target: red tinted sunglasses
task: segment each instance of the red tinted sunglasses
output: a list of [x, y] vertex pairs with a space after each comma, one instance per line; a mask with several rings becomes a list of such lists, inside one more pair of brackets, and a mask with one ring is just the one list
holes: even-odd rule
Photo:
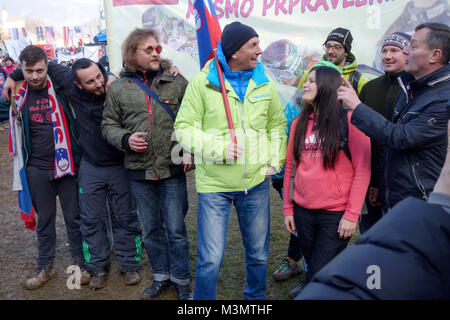
[[159, 44], [155, 49], [153, 46], [150, 45], [146, 48], [137, 48], [144, 51], [148, 54], [151, 54], [153, 51], [154, 50], [158, 53], [156, 54], [160, 54], [162, 50], [162, 48]]

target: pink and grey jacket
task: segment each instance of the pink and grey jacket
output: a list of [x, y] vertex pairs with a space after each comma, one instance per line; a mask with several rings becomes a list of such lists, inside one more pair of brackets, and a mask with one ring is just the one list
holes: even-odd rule
[[370, 139], [350, 123], [352, 112], [348, 112], [348, 143], [351, 156], [351, 162], [341, 149], [333, 169], [324, 169], [323, 160], [320, 149], [315, 142], [315, 134], [312, 130], [314, 120], [312, 114], [309, 121], [300, 163], [294, 159], [293, 150], [294, 133], [299, 117], [293, 121], [288, 145], [284, 181], [284, 216], [292, 216], [294, 203], [308, 209], [320, 209], [330, 211], [345, 211], [343, 217], [347, 220], [357, 223], [363, 205], [370, 180], [371, 168], [371, 160]]

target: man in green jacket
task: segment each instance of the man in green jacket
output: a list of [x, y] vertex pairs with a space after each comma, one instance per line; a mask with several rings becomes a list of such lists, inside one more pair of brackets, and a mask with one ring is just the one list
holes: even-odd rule
[[192, 299], [189, 245], [184, 219], [188, 208], [188, 204], [185, 172], [190, 169], [189, 165], [181, 165], [181, 156], [171, 154], [177, 142], [172, 138], [174, 119], [184, 94], [188, 82], [183, 76], [171, 76], [168, 66], [163, 65], [160, 56], [162, 48], [156, 31], [148, 28], [142, 29], [137, 28], [128, 35], [122, 46], [123, 64], [125, 68], [120, 79], [113, 82], [108, 90], [102, 123], [102, 133], [107, 142], [124, 152], [124, 160], [130, 183], [131, 192], [136, 202], [145, 231], [144, 244], [153, 272], [153, 283], [141, 294], [147, 298], [157, 298], [173, 284], [180, 300]]
[[[329, 61], [331, 62], [340, 68], [343, 74], [352, 85], [355, 90], [359, 94], [367, 81], [364, 77], [362, 77], [360, 72], [356, 70], [358, 65], [356, 58], [351, 51], [353, 38], [349, 29], [341, 28], [337, 28], [331, 31], [323, 45], [325, 52], [322, 58], [323, 61]], [[298, 89], [302, 90], [307, 77], [309, 73], [308, 69], [303, 75], [299, 83]]]
[[235, 129], [237, 144], [232, 142], [222, 97], [217, 69], [214, 60], [207, 62], [204, 68], [189, 84], [175, 123], [176, 136], [182, 147], [195, 155], [196, 173], [196, 186], [198, 194], [198, 219], [197, 248], [199, 257], [197, 262], [194, 299], [215, 299], [218, 276], [225, 250], [228, 219], [232, 203], [236, 206], [246, 257], [247, 287], [244, 291], [244, 299], [265, 299], [267, 262], [269, 242], [270, 208], [269, 199], [269, 177], [280, 170], [284, 164], [286, 151], [286, 122], [280, 100], [273, 81], [269, 79], [258, 57], [262, 52], [259, 46], [259, 38], [254, 29], [238, 22], [233, 22], [224, 28], [221, 41], [218, 45], [217, 53], [225, 79], [225, 83], [232, 121]]

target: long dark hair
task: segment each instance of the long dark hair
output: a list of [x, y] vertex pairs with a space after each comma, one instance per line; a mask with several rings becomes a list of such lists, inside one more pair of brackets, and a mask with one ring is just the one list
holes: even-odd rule
[[300, 113], [294, 135], [294, 143], [293, 150], [295, 159], [300, 162], [302, 151], [304, 147], [306, 133], [310, 115], [314, 112], [314, 124], [312, 130], [315, 131], [317, 148], [322, 149], [323, 167], [333, 169], [339, 152], [339, 145], [340, 143], [338, 135], [340, 115], [343, 109], [337, 98], [337, 90], [342, 83], [339, 72], [333, 68], [321, 66], [313, 69], [316, 73], [317, 95], [312, 103], [304, 102], [302, 112]]

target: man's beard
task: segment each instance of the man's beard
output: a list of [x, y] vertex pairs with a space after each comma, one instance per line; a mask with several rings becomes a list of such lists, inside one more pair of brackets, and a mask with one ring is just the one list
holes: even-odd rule
[[96, 97], [100, 98], [105, 97], [106, 93], [106, 89], [105, 86], [102, 87], [103, 89], [101, 93], [97, 93], [97, 90], [93, 90], [93, 91], [86, 90], [85, 86], [84, 88], [83, 86], [83, 91], [84, 91], [89, 94], [95, 97]]

